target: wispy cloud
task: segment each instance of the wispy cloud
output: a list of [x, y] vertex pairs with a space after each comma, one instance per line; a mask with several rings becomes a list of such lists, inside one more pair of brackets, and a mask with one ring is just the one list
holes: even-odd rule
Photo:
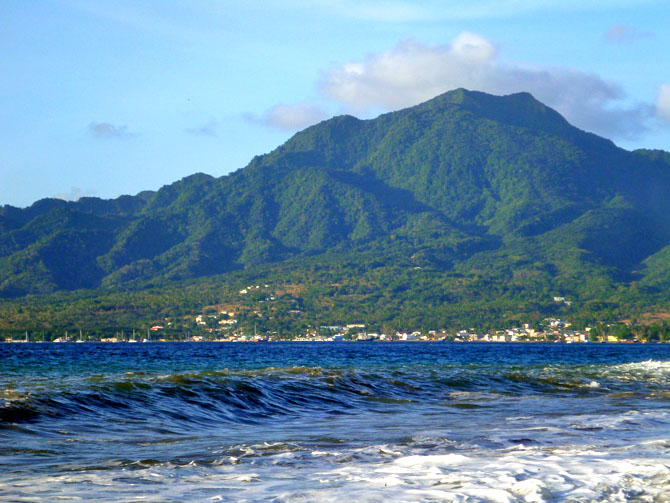
[[319, 85], [324, 94], [354, 112], [363, 113], [397, 109], [417, 104], [448, 90], [461, 87], [497, 94], [507, 94], [522, 91], [529, 91], [538, 99], [556, 109], [576, 126], [610, 137], [631, 138], [643, 132], [654, 113], [652, 106], [643, 104], [628, 106], [624, 104], [625, 94], [619, 86], [596, 75], [566, 68], [542, 67], [528, 67], [500, 62], [495, 44], [483, 36], [464, 31], [448, 45], [429, 45], [414, 41], [406, 41], [389, 50], [370, 55], [363, 60], [347, 62], [332, 68], [325, 74]]
[[91, 122], [87, 128], [88, 132], [94, 137], [100, 139], [121, 139], [134, 137], [136, 134], [129, 131], [127, 125], [122, 125], [118, 126], [107, 122]]
[[[92, 2], [85, 0], [59, 0], [73, 10], [100, 19], [130, 27], [136, 30], [154, 33], [160, 36], [185, 40], [203, 39], [217, 32], [217, 22], [230, 16], [231, 11], [245, 11], [249, 13], [265, 13], [271, 11], [278, 16], [284, 15], [290, 10], [301, 14], [310, 13], [322, 16], [386, 23], [438, 22], [506, 18], [527, 13], [538, 12], [601, 10], [625, 9], [645, 4], [660, 3], [666, 0], [493, 0], [423, 0], [419, 2], [407, 0], [250, 0], [246, 2], [234, 2], [230, 0], [192, 0], [188, 2], [135, 2], [128, 0], [120, 0], [113, 2]], [[209, 20], [218, 21], [211, 23], [194, 23], [193, 19], [199, 19], [204, 15]]]
[[184, 131], [197, 136], [205, 136], [214, 137], [218, 136], [217, 130], [218, 126], [218, 122], [213, 120], [208, 122], [192, 128], [188, 128]]
[[321, 107], [312, 104], [304, 103], [298, 103], [289, 105], [281, 104], [273, 106], [259, 116], [252, 114], [245, 114], [245, 119], [270, 127], [287, 131], [295, 131], [314, 124], [328, 117]]
[[349, 0], [324, 0], [313, 3], [314, 7], [321, 8], [331, 13], [346, 17], [383, 22], [396, 22], [423, 21], [438, 14], [433, 6], [425, 5], [420, 5], [415, 2], [384, 0], [361, 2]]
[[627, 25], [617, 24], [613, 24], [608, 29], [603, 36], [604, 40], [610, 43], [617, 44], [624, 44], [631, 43], [639, 39], [649, 37], [652, 35], [648, 32], [640, 31]]
[[83, 197], [94, 196], [98, 192], [95, 190], [91, 190], [91, 189], [84, 191], [81, 188], [73, 186], [69, 193], [63, 193], [53, 196], [57, 199], [61, 199], [67, 201], [76, 201]]
[[503, 18], [536, 11], [575, 11], [626, 8], [660, 1], [658, 0], [591, 0], [586, 2], [582, 0], [506, 0], [502, 2], [498, 0], [428, 0], [420, 2], [401, 0], [368, 0], [364, 2], [356, 0], [281, 0], [281, 8], [308, 9], [342, 17], [380, 22], [404, 22], [449, 21]]
[[124, 26], [140, 32], [148, 32], [167, 39], [188, 40], [199, 39], [207, 35], [206, 28], [202, 23], [196, 27], [192, 24], [190, 16], [184, 15], [184, 11], [192, 10], [194, 6], [184, 5], [180, 3], [159, 2], [154, 4], [150, 2], [138, 2], [123, 0], [112, 2], [93, 2], [86, 0], [60, 0], [64, 5], [73, 11], [98, 19]]

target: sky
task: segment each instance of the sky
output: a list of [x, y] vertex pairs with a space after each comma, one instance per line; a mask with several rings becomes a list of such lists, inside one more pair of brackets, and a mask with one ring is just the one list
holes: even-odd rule
[[199, 171], [220, 177], [245, 166], [254, 156], [270, 152], [304, 127], [344, 112], [364, 119], [419, 103], [458, 86], [501, 95], [525, 90], [564, 115], [573, 125], [609, 138], [625, 149], [670, 147], [670, 0], [243, 0], [0, 0], [0, 203], [23, 207], [48, 196], [71, 200], [84, 196], [109, 198], [156, 189]]

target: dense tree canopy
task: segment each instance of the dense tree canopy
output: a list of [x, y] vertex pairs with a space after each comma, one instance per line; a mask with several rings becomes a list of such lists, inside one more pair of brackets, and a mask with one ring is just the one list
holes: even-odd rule
[[[199, 173], [156, 191], [110, 200], [83, 198], [76, 202], [46, 199], [26, 208], [0, 207], [0, 288], [2, 321], [7, 326], [83, 323], [139, 323], [220, 302], [231, 302], [238, 286], [251, 281], [270, 282], [278, 289], [300, 284], [299, 309], [279, 306], [273, 319], [308, 321], [365, 319], [378, 324], [447, 326], [468, 321], [484, 325], [501, 316], [539, 317], [563, 308], [578, 317], [597, 312], [601, 318], [664, 309], [670, 297], [670, 153], [659, 151], [625, 151], [604, 139], [577, 129], [526, 93], [500, 97], [458, 89], [417, 106], [364, 121], [348, 116], [336, 117], [306, 129], [269, 154], [254, 158], [246, 168], [218, 179]], [[569, 296], [572, 306], [556, 306], [553, 295]], [[29, 300], [33, 314], [15, 312]]]

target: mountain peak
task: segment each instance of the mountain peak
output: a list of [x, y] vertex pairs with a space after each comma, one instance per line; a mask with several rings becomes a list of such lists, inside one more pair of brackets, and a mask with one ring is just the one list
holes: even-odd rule
[[426, 104], [435, 102], [438, 103], [450, 103], [466, 105], [489, 105], [493, 103], [503, 101], [514, 102], [520, 105], [525, 103], [527, 105], [539, 105], [546, 108], [547, 107], [534, 97], [530, 92], [522, 91], [505, 95], [499, 95], [463, 88], [456, 88], [445, 92], [425, 102]]
[[454, 104], [497, 120], [505, 118], [504, 123], [514, 117], [528, 117], [532, 115], [542, 116], [546, 119], [568, 125], [567, 121], [557, 112], [536, 99], [531, 93], [523, 91], [507, 95], [494, 95], [479, 91], [468, 90], [463, 88], [459, 88], [444, 93], [418, 106], [423, 107], [437, 107]]
[[536, 131], [540, 131], [564, 138], [583, 146], [587, 146], [599, 149], [608, 149], [614, 146], [611, 141], [584, 131], [572, 125], [557, 111], [538, 100], [529, 92], [524, 91], [505, 95], [494, 95], [479, 91], [458, 88], [444, 93], [415, 107], [418, 110], [448, 110], [455, 106], [468, 111], [481, 118], [492, 120], [506, 125], [525, 128]]

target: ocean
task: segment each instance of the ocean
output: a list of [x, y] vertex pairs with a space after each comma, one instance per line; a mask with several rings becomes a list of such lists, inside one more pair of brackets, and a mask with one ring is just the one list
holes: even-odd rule
[[670, 502], [670, 345], [602, 344], [343, 343], [274, 343], [0, 344], [0, 501], [173, 502], [653, 502]]

